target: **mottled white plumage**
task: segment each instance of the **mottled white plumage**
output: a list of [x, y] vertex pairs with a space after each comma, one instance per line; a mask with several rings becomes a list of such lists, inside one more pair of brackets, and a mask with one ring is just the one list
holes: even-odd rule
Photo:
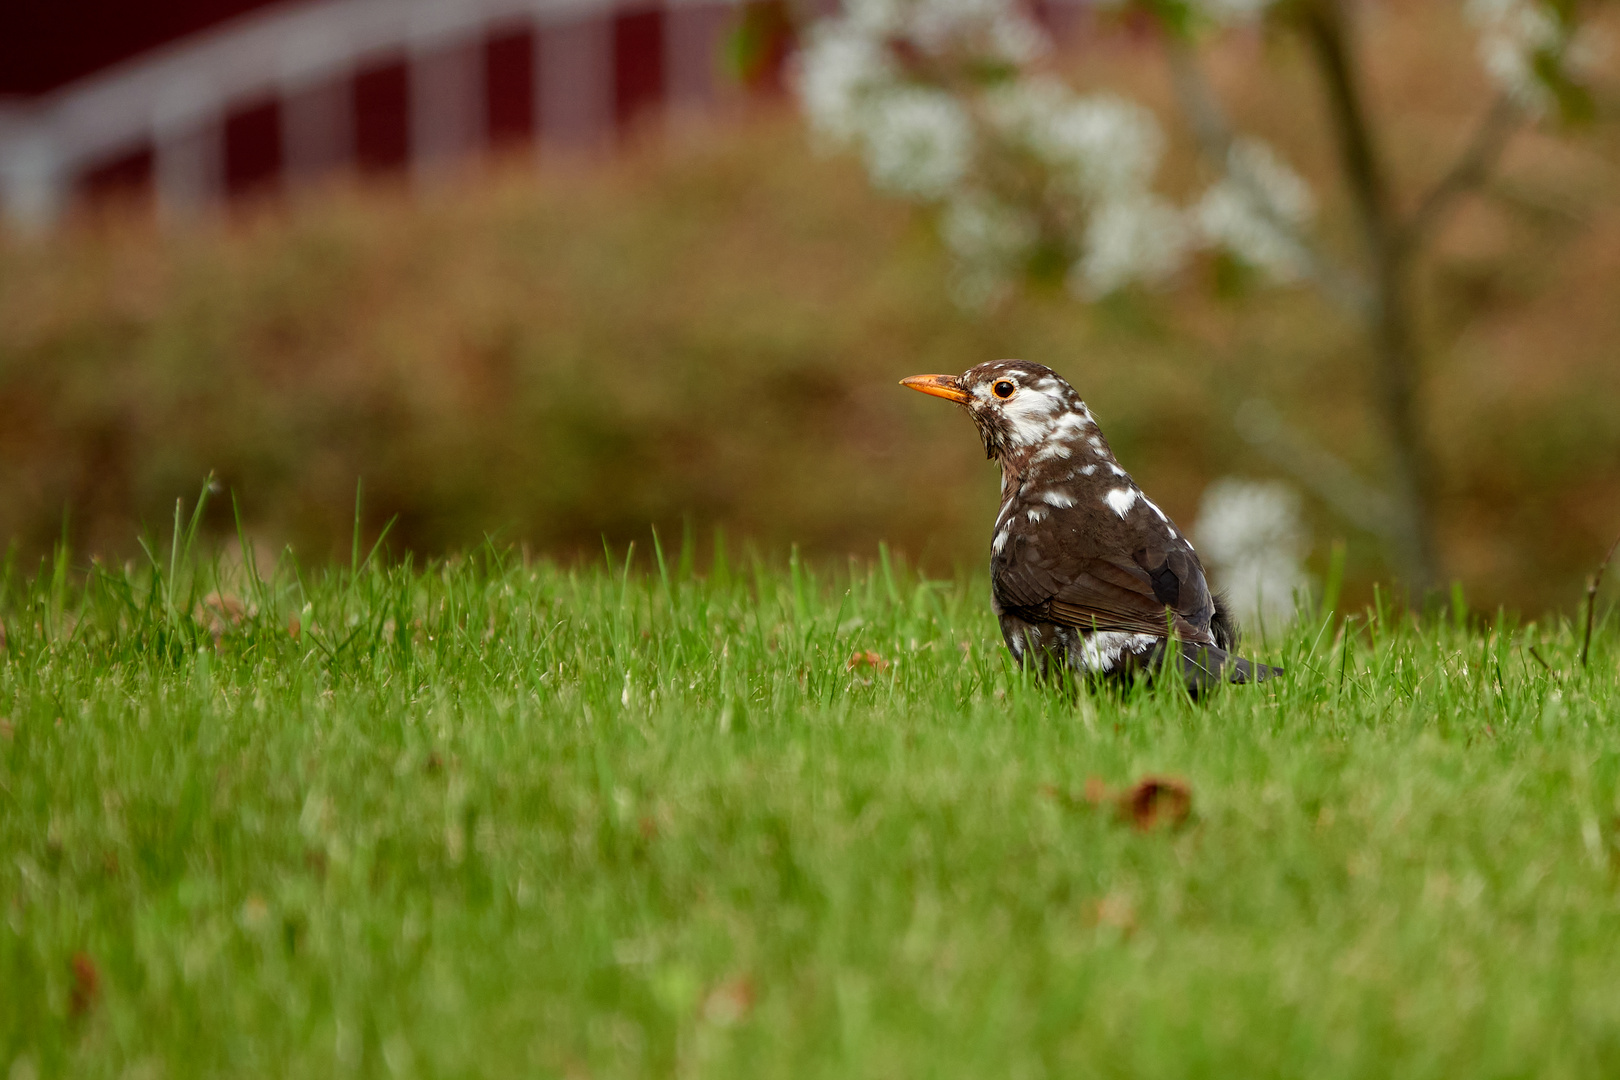
[[1158, 666], [1173, 642], [1182, 673], [1196, 689], [1219, 674], [1236, 682], [1273, 673], [1227, 654], [1235, 635], [1210, 594], [1196, 555], [1162, 509], [1149, 499], [1114, 458], [1089, 409], [1066, 381], [1042, 366], [1015, 360], [980, 365], [960, 376], [918, 376], [905, 381], [913, 388], [963, 404], [978, 427], [988, 455], [1001, 465], [1003, 500], [991, 540], [992, 601], [1008, 648], [1019, 661], [1049, 672], [1054, 663], [1080, 673], [1114, 676]]

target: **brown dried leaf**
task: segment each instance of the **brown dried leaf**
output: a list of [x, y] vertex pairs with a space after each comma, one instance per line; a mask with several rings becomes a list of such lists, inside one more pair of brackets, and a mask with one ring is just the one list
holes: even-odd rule
[[100, 986], [100, 978], [99, 971], [92, 957], [88, 953], [80, 951], [71, 958], [72, 984], [70, 991], [69, 1007], [70, 1015], [76, 1018], [84, 1015], [94, 1004], [99, 994]]
[[1116, 804], [1121, 817], [1128, 820], [1140, 831], [1149, 831], [1161, 825], [1173, 828], [1180, 826], [1189, 817], [1191, 806], [1191, 789], [1183, 780], [1169, 777], [1144, 776], [1118, 797]]
[[706, 1020], [721, 1027], [733, 1026], [745, 1019], [751, 1012], [756, 999], [755, 986], [748, 975], [738, 975], [715, 987], [704, 999], [703, 1014]]
[[1138, 926], [1133, 902], [1128, 894], [1113, 892], [1104, 897], [1096, 903], [1094, 911], [1095, 920], [1098, 925], [1111, 927], [1127, 935], [1131, 934]]
[[230, 629], [240, 626], [246, 614], [246, 608], [240, 599], [234, 596], [211, 591], [199, 604], [194, 612], [194, 617], [197, 621], [206, 625], [212, 635], [219, 638]]
[[15, 725], [10, 721], [0, 717], [0, 739], [10, 742], [14, 739], [15, 731]]
[[1084, 799], [1093, 806], [1099, 805], [1109, 800], [1109, 791], [1104, 781], [1096, 775], [1089, 775], [1086, 780], [1083, 791]]
[[875, 651], [869, 650], [856, 650], [849, 659], [846, 665], [846, 670], [853, 670], [859, 667], [867, 667], [877, 672], [882, 672], [889, 668], [890, 662]]
[[289, 618], [287, 625], [287, 631], [290, 637], [294, 640], [298, 640], [301, 634], [301, 624], [299, 619], [296, 615]]
[[250, 928], [256, 929], [266, 925], [269, 915], [269, 907], [262, 897], [255, 894], [249, 896], [243, 905], [241, 912], [241, 922]]

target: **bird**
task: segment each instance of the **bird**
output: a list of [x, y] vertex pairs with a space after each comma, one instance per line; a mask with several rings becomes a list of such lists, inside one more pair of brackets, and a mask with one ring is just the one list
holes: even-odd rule
[[1222, 595], [1211, 591], [1196, 550], [1168, 515], [1144, 493], [1114, 456], [1086, 403], [1066, 380], [1043, 364], [1007, 359], [980, 364], [959, 375], [916, 375], [901, 380], [902, 386], [961, 405], [976, 425], [988, 457], [1000, 463], [1002, 500], [991, 542], [992, 605], [1008, 649], [1017, 662], [1047, 677], [1061, 672], [1089, 679], [1152, 678], [1163, 668], [1173, 640], [1175, 666], [1194, 698], [1220, 682], [1242, 683], [1270, 678], [1283, 670], [1235, 656], [1239, 632]]

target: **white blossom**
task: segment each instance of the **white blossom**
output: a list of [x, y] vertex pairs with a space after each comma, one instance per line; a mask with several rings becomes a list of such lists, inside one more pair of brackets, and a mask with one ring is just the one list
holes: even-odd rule
[[1164, 139], [1154, 115], [1143, 106], [1111, 94], [1080, 96], [1054, 78], [1034, 77], [997, 90], [987, 99], [987, 116], [1004, 137], [1018, 142], [1072, 182], [1078, 192], [1096, 200], [1115, 198], [1144, 188], [1151, 180], [1163, 155]]
[[1219, 24], [1240, 24], [1251, 23], [1263, 16], [1275, 0], [1193, 0], [1192, 6], [1208, 18]]
[[1109, 294], [1133, 281], [1159, 282], [1181, 267], [1191, 236], [1183, 213], [1167, 200], [1149, 192], [1108, 201], [1094, 212], [1086, 231], [1084, 253], [1071, 272], [1070, 287], [1089, 299]]
[[1560, 54], [1569, 43], [1566, 29], [1554, 13], [1536, 0], [1468, 0], [1467, 13], [1480, 29], [1479, 52], [1482, 63], [1499, 87], [1522, 107], [1537, 113], [1543, 112], [1552, 104], [1552, 95], [1536, 72], [1534, 65], [1538, 54]]
[[1264, 272], [1276, 280], [1286, 282], [1299, 279], [1308, 271], [1308, 258], [1296, 235], [1315, 214], [1315, 202], [1308, 185], [1266, 144], [1257, 139], [1247, 138], [1235, 141], [1228, 152], [1226, 175], [1203, 195], [1194, 212], [1204, 242], [1225, 248], [1244, 262]]
[[[1188, 7], [1216, 25], [1239, 25], [1251, 23], [1259, 19], [1277, 0], [1188, 0]], [[1099, 8], [1121, 8], [1126, 6], [1128, 0], [1094, 0]]]
[[1288, 484], [1226, 477], [1211, 483], [1202, 496], [1199, 515], [1193, 530], [1202, 559], [1211, 572], [1216, 586], [1225, 590], [1232, 609], [1239, 622], [1254, 628], [1277, 629], [1293, 621], [1298, 595], [1309, 587], [1309, 578], [1302, 563], [1309, 549], [1309, 534], [1301, 519], [1301, 499]]
[[[1002, 0], [909, 0], [909, 35], [923, 51], [933, 54], [946, 54], [964, 46], [972, 48], [981, 58], [1016, 65], [1026, 64], [1048, 50], [1050, 43], [1044, 32], [1015, 6]], [[856, 0], [854, 7], [871, 0]]]
[[961, 193], [947, 202], [940, 224], [942, 238], [958, 261], [952, 280], [952, 295], [967, 308], [983, 308], [999, 300], [1011, 287], [1040, 237], [1039, 226], [1028, 212], [980, 191], [969, 190]]
[[798, 66], [797, 89], [808, 119], [815, 131], [844, 143], [857, 137], [861, 129], [861, 111], [864, 102], [894, 76], [893, 66], [880, 41], [848, 24], [835, 21], [818, 25]]
[[981, 192], [968, 191], [948, 202], [941, 220], [941, 233], [948, 247], [956, 254], [971, 261], [1008, 266], [1021, 262], [1039, 238], [1038, 225], [1027, 212]]
[[1084, 296], [1104, 295], [1135, 281], [1157, 282], [1178, 270], [1194, 235], [1182, 213], [1150, 189], [1166, 143], [1153, 113], [1135, 102], [1110, 94], [1079, 95], [1065, 83], [1028, 66], [1047, 46], [1045, 37], [1016, 0], [849, 0], [843, 15], [818, 26], [801, 58], [796, 87], [816, 133], [860, 151], [875, 187], [941, 209], [941, 235], [957, 263], [952, 289], [964, 303], [983, 304], [1000, 295], [1032, 265], [1030, 256], [1043, 244], [1072, 262], [1070, 284]]
[[944, 199], [965, 176], [972, 150], [973, 132], [967, 113], [951, 95], [941, 90], [908, 87], [876, 97], [867, 107], [869, 120], [861, 135], [866, 163], [874, 184], [881, 189], [926, 200]]
[[[1051, 45], [1021, 0], [844, 0], [841, 13], [817, 25], [797, 61], [796, 88], [815, 134], [860, 153], [873, 183], [882, 190], [939, 208], [942, 237], [957, 263], [952, 290], [972, 304], [1000, 294], [1027, 269], [1047, 263], [1028, 257], [1038, 249], [1070, 261], [1070, 285], [1080, 296], [1097, 297], [1134, 282], [1158, 283], [1176, 272], [1193, 246], [1219, 247], [1277, 282], [1297, 281], [1311, 271], [1311, 253], [1302, 239], [1317, 210], [1309, 185], [1269, 146], [1249, 137], [1233, 139], [1219, 179], [1190, 207], [1181, 211], [1152, 190], [1166, 142], [1154, 114], [1139, 103], [1108, 93], [1081, 94], [1034, 63]], [[1553, 0], [1466, 0], [1468, 15], [1479, 28], [1481, 57], [1493, 77], [1525, 108], [1543, 110], [1552, 102], [1545, 65], [1573, 74], [1584, 56], [1597, 54]], [[1186, 0], [1196, 24], [1232, 27], [1263, 18], [1276, 0]]]

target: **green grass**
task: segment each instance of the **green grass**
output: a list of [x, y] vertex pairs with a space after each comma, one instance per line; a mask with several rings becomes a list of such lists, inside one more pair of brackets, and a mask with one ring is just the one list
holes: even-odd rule
[[[567, 570], [490, 550], [423, 568], [366, 560], [318, 574], [225, 572], [184, 550], [142, 569], [7, 571], [0, 603], [0, 1065], [11, 1077], [579, 1076], [894, 1077], [1448, 1077], [1613, 1075], [1620, 1066], [1620, 911], [1616, 848], [1620, 769], [1616, 627], [1601, 624], [1584, 674], [1575, 629], [1446, 616], [1422, 625], [1387, 613], [1311, 620], [1258, 652], [1289, 667], [1287, 680], [1191, 703], [1170, 691], [1066, 695], [1025, 681], [1006, 662], [980, 580], [924, 581], [884, 562], [838, 570], [643, 559], [637, 567]], [[1182, 827], [1138, 831], [1085, 793], [1152, 773], [1185, 778], [1193, 810]], [[241, 600], [240, 620], [203, 598], [216, 588]], [[846, 667], [855, 650], [877, 652], [889, 666]]]

